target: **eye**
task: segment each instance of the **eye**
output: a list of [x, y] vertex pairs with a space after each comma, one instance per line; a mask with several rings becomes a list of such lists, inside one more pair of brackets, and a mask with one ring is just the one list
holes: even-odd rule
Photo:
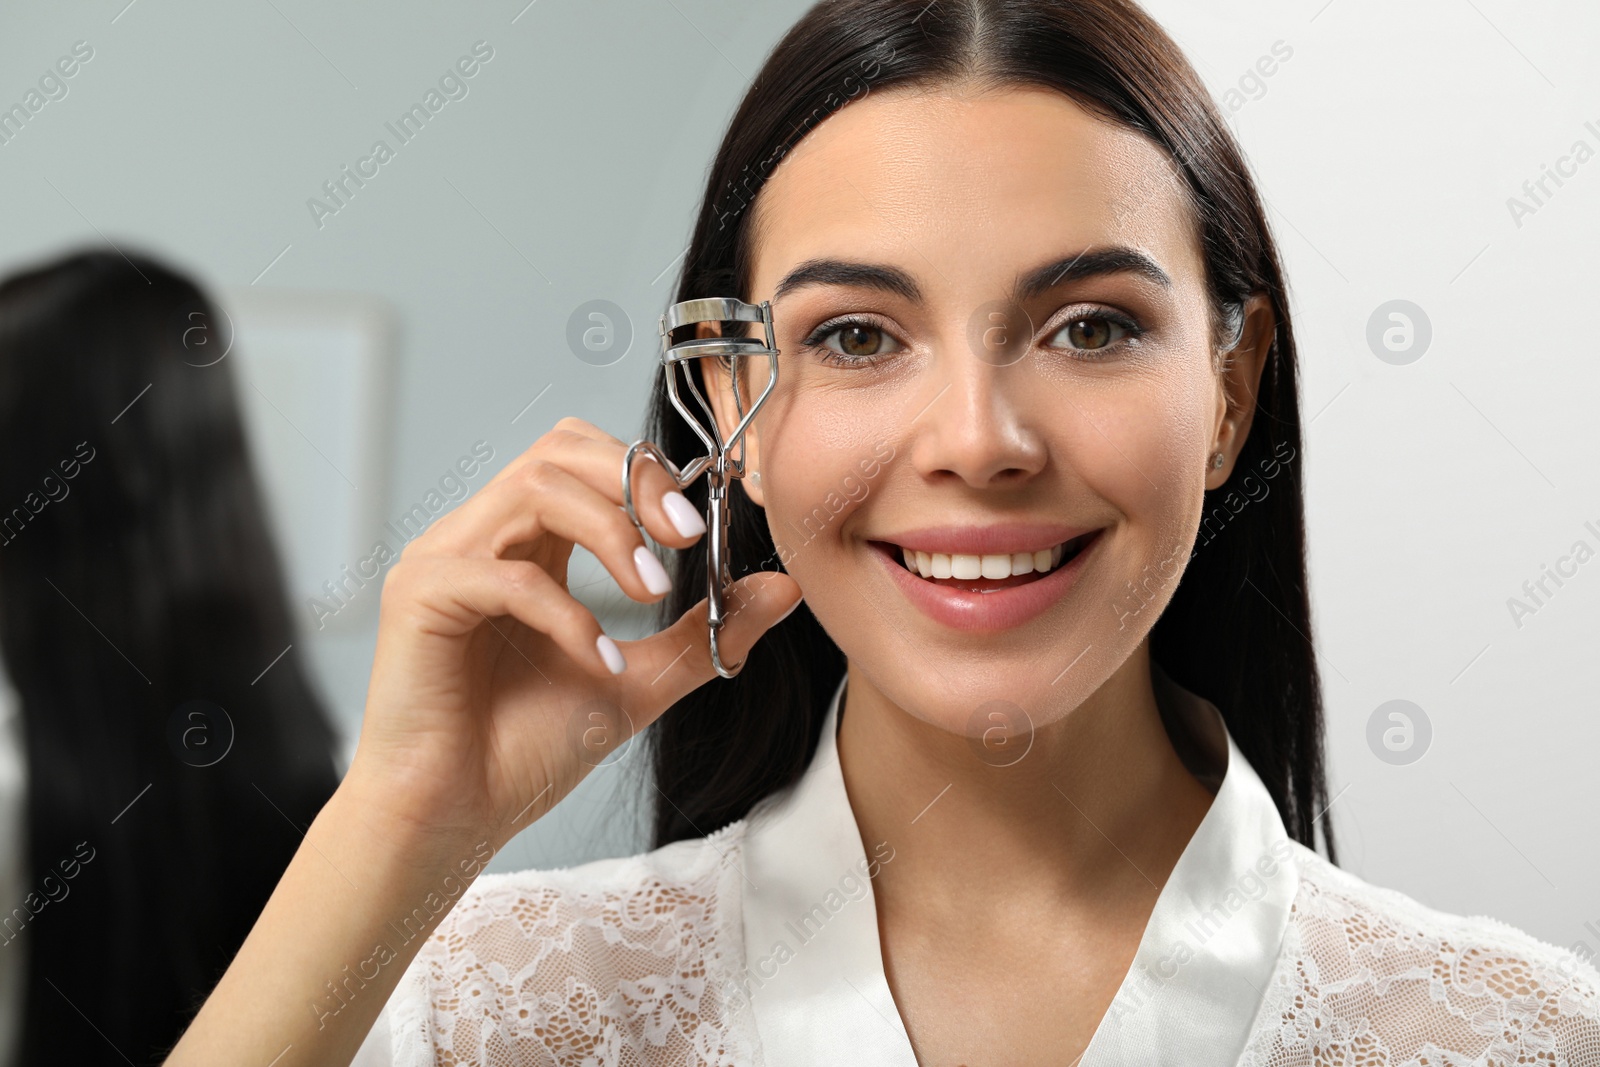
[[881, 327], [869, 321], [857, 319], [830, 321], [821, 325], [802, 343], [805, 347], [824, 350], [823, 360], [847, 365], [869, 364], [900, 350], [900, 344]]
[[1137, 324], [1126, 317], [1103, 310], [1074, 314], [1050, 337], [1050, 347], [1062, 347], [1085, 352], [1103, 352], [1138, 337], [1141, 331]]

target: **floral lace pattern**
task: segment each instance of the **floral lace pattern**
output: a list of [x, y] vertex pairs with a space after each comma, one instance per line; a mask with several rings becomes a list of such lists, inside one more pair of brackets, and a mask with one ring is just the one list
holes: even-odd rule
[[1600, 1065], [1600, 972], [1579, 957], [1488, 917], [1460, 917], [1434, 911], [1398, 893], [1369, 885], [1297, 844], [1301, 882], [1278, 963], [1240, 1063], [1241, 1067], [1322, 1067], [1326, 1065], [1421, 1067], [1476, 1065]]
[[669, 1063], [732, 1067], [758, 1061], [753, 1026], [729, 1011], [720, 994], [742, 959], [727, 956], [741, 951], [736, 880], [740, 822], [702, 841], [683, 843], [645, 855], [572, 869], [483, 876], [434, 933], [411, 967], [419, 1010], [395, 1021], [395, 1062], [440, 1065], [630, 1067]]
[[[648, 854], [565, 870], [482, 876], [417, 955], [389, 1010], [394, 1064], [595, 1067], [760, 1064], [760, 1045], [748, 1006], [725, 998], [743, 961], [741, 854], [745, 823], [739, 821], [701, 841], [685, 841]], [[1273, 976], [1243, 1046], [1239, 1067], [1502, 1067], [1600, 1065], [1600, 974], [1589, 962], [1494, 919], [1444, 914], [1338, 869], [1314, 852], [1294, 845], [1300, 880]]]

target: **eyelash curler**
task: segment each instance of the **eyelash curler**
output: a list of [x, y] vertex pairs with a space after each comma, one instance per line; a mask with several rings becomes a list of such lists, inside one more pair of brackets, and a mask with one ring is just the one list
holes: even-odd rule
[[[632, 442], [624, 456], [622, 474], [624, 510], [642, 535], [646, 532], [635, 510], [631, 477], [636, 457], [649, 456], [670, 473], [680, 491], [705, 473], [709, 478], [707, 527], [708, 535], [707, 584], [709, 639], [712, 662], [719, 677], [734, 678], [745, 663], [723, 664], [717, 638], [727, 615], [726, 593], [732, 582], [728, 553], [728, 490], [732, 479], [745, 477], [744, 434], [777, 382], [778, 360], [770, 302], [753, 305], [736, 298], [703, 298], [673, 304], [660, 319], [661, 355], [671, 402], [708, 450], [680, 470], [655, 443], [643, 439]], [[722, 439], [713, 409], [698, 387], [689, 360], [712, 357], [728, 361], [739, 422], [726, 441]], [[712, 322], [759, 322], [764, 326], [765, 342], [738, 336], [692, 337], [673, 345], [671, 332], [687, 325]], [[746, 412], [740, 385], [740, 358], [767, 357], [769, 372], [767, 383]], [[703, 412], [704, 420], [687, 406], [679, 389], [680, 373]]]

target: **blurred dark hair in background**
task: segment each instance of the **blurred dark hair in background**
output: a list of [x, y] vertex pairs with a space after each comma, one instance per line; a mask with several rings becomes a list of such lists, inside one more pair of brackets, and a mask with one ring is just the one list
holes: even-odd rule
[[[26, 888], [39, 897], [0, 901], [0, 951], [26, 951], [28, 972], [19, 1063], [159, 1062], [232, 959], [313, 819], [337, 784], [333, 732], [296, 648], [275, 661], [294, 640], [281, 571], [245, 442], [229, 358], [221, 358], [232, 334], [194, 283], [147, 257], [90, 249], [20, 273], [0, 283], [0, 655], [21, 703], [26, 751]], [[63, 878], [71, 862], [70, 892], [39, 907], [42, 877]]]

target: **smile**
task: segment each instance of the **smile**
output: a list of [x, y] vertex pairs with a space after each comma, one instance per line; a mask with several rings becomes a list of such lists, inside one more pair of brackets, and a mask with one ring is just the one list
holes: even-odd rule
[[[888, 570], [892, 581], [923, 614], [944, 625], [961, 630], [1002, 630], [1023, 624], [1063, 598], [1084, 568], [1086, 556], [1104, 530], [1095, 529], [1040, 548], [1019, 547], [1014, 551], [998, 551], [1005, 545], [984, 545], [985, 551], [942, 551], [936, 541], [919, 540], [915, 546], [876, 540], [867, 543]], [[977, 547], [970, 543], [946, 548]]]
[[901, 547], [901, 557], [907, 569], [925, 579], [948, 581], [959, 587], [984, 592], [1021, 583], [1013, 582], [997, 585], [1009, 579], [1033, 575], [1035, 580], [1075, 557], [1095, 534], [1087, 533], [1044, 549], [1011, 553], [980, 554], [932, 552]]

